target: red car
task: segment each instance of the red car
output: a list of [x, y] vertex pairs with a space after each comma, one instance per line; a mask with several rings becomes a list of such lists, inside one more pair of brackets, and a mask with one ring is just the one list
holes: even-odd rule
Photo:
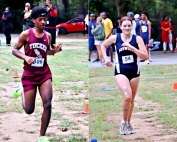
[[74, 32], [81, 32], [85, 31], [85, 24], [84, 17], [78, 17], [74, 18], [70, 20], [65, 23], [63, 23], [56, 25], [56, 29], [60, 30], [59, 31], [59, 34], [64, 34]]

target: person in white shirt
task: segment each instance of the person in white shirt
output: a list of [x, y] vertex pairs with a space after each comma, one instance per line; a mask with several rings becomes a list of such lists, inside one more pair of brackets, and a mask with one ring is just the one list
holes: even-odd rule
[[136, 36], [136, 21], [134, 19], [134, 13], [132, 12], [128, 12], [127, 15], [129, 17], [132, 19], [132, 23], [133, 23], [132, 27], [131, 34], [135, 34]]

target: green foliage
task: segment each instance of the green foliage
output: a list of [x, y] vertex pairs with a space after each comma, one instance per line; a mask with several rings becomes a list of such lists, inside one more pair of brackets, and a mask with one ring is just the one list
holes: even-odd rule
[[177, 16], [176, 18], [177, 10], [177, 1], [175, 0], [169, 0], [171, 1], [163, 0], [120, 0], [119, 5], [115, 3], [119, 0], [112, 0], [113, 1], [107, 0], [89, 0], [89, 10], [91, 13], [95, 13], [98, 16], [100, 12], [105, 11], [107, 12], [108, 17], [112, 20], [114, 25], [116, 24], [118, 16], [121, 16], [126, 15], [127, 12], [130, 11], [134, 12], [134, 14], [139, 13], [137, 14], [141, 14], [141, 12], [145, 10], [146, 11], [149, 13], [149, 19], [152, 23], [152, 26], [155, 31], [156, 35], [154, 35], [156, 40], [160, 40], [161, 38], [160, 32], [161, 33], [160, 27], [160, 23], [162, 19], [163, 16], [166, 15], [170, 17], [174, 26], [174, 34], [177, 35], [176, 26], [174, 25], [177, 25]]

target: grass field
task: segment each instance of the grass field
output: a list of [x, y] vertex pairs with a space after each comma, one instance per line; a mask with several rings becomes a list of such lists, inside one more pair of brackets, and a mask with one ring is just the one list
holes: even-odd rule
[[[101, 142], [127, 142], [132, 141], [137, 142], [163, 141], [158, 139], [159, 137], [164, 138], [165, 141], [173, 141], [177, 140], [177, 136], [172, 134], [176, 134], [177, 126], [177, 110], [176, 106], [177, 102], [177, 92], [172, 90], [173, 83], [177, 82], [177, 78], [176, 65], [158, 65], [154, 66], [141, 66], [141, 79], [137, 95], [142, 99], [140, 101], [135, 99], [136, 106], [134, 110], [135, 115], [131, 118], [143, 123], [144, 127], [139, 129], [137, 125], [135, 130], [135, 134], [130, 136], [120, 136], [118, 132], [119, 130], [119, 125], [122, 118], [121, 107], [122, 96], [116, 85], [115, 80], [113, 74], [115, 68], [111, 68], [91, 69], [89, 71], [89, 100], [90, 104], [89, 129], [89, 138], [97, 138]], [[154, 129], [161, 134], [147, 134], [152, 132], [150, 130], [146, 130], [146, 123]], [[158, 122], [158, 126], [163, 128], [162, 129], [154, 127], [157, 125]], [[173, 140], [164, 137], [166, 136], [173, 138]], [[143, 131], [147, 131], [147, 133], [143, 135]], [[136, 133], [136, 131], [140, 131], [141, 134]]]
[[[87, 43], [76, 43], [63, 43], [63, 51], [59, 53], [54, 56], [48, 56], [48, 63], [52, 72], [53, 78], [53, 93], [54, 95], [53, 100], [52, 117], [46, 134], [50, 141], [51, 142], [82, 142], [88, 140], [88, 115], [82, 114], [86, 103], [88, 102], [88, 78], [87, 53], [86, 46], [87, 48]], [[0, 92], [1, 96], [0, 101], [0, 141], [4, 141], [6, 140], [14, 142], [16, 141], [21, 142], [33, 142], [37, 140], [39, 134], [40, 122], [42, 111], [42, 104], [39, 95], [36, 100], [36, 106], [34, 114], [30, 115], [26, 115], [23, 110], [21, 104], [21, 99], [14, 100], [11, 96], [14, 89], [19, 87], [21, 85], [20, 80], [21, 75], [23, 71], [23, 61], [14, 57], [11, 53], [12, 47], [6, 47], [0, 46]], [[18, 70], [19, 78], [13, 78], [14, 70]], [[68, 128], [67, 132], [60, 131], [64, 128]], [[73, 47], [74, 49], [67, 49], [68, 45], [71, 48]], [[77, 46], [83, 47], [77, 50]], [[11, 129], [7, 129], [11, 126], [15, 126]], [[9, 122], [11, 118], [14, 122]], [[23, 139], [22, 134], [26, 137]], [[23, 123], [19, 122], [23, 119]]]

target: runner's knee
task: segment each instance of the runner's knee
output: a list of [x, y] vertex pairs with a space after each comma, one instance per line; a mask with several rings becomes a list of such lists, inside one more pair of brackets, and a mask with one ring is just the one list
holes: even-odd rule
[[127, 96], [124, 97], [124, 101], [128, 102], [129, 104], [132, 100], [132, 97], [127, 95]]
[[32, 114], [34, 112], [34, 108], [29, 107], [25, 107], [24, 109], [27, 114]]
[[51, 99], [49, 99], [45, 101], [43, 107], [44, 105], [44, 109], [50, 110], [52, 106], [51, 101]]

